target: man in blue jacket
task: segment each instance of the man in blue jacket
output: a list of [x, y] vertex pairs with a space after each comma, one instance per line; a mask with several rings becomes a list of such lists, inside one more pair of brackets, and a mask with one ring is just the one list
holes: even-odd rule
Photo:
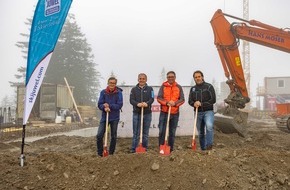
[[106, 127], [106, 113], [109, 112], [109, 120], [108, 122], [110, 126], [111, 132], [111, 136], [109, 149], [109, 153], [110, 155], [114, 154], [115, 148], [116, 147], [117, 133], [118, 124], [120, 119], [120, 111], [123, 105], [123, 100], [122, 89], [117, 87], [116, 85], [118, 80], [114, 77], [110, 77], [108, 80], [108, 84], [107, 88], [101, 91], [100, 96], [98, 102], [98, 108], [103, 111], [102, 112], [102, 116], [98, 130], [96, 138], [97, 140], [97, 154], [100, 156], [104, 155], [103, 154], [103, 139]]
[[142, 143], [142, 147], [143, 147], [147, 150], [148, 146], [148, 142], [150, 123], [151, 125], [152, 115], [151, 106], [154, 101], [154, 92], [152, 87], [147, 85], [147, 75], [141, 72], [138, 76], [138, 84], [134, 87], [131, 89], [130, 98], [130, 103], [133, 107], [133, 135], [131, 152], [134, 154], [139, 143], [140, 137], [141, 115], [141, 110], [143, 107], [143, 124]]

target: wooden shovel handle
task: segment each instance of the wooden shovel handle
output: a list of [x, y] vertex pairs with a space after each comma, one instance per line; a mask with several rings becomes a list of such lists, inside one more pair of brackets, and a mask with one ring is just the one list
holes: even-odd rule
[[197, 134], [195, 134], [196, 130], [197, 118], [198, 111], [198, 107], [196, 107], [194, 121], [193, 131], [193, 135], [192, 139], [195, 139], [195, 135]]
[[140, 138], [139, 143], [142, 144], [143, 132], [143, 119], [144, 111], [144, 107], [141, 107], [141, 116], [140, 131]]
[[109, 112], [106, 112], [106, 120], [105, 133], [105, 139], [104, 146], [107, 147], [108, 134], [108, 130], [109, 116]]
[[165, 143], [166, 143], [168, 139], [169, 127], [169, 123], [171, 111], [171, 106], [169, 106], [168, 114], [167, 119], [166, 127], [165, 138]]

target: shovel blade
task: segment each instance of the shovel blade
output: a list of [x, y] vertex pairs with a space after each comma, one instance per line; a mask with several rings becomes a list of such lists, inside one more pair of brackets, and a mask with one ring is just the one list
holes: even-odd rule
[[160, 145], [160, 154], [163, 155], [170, 155], [170, 146], [166, 145], [166, 142], [164, 145]]
[[194, 139], [192, 139], [191, 148], [193, 148], [191, 149], [195, 151], [196, 149], [196, 140]]
[[108, 150], [107, 152], [107, 147], [104, 147], [103, 153], [103, 157], [107, 157], [109, 154]]
[[139, 145], [136, 149], [136, 153], [145, 153], [146, 152], [146, 148], [141, 145], [143, 144], [139, 144]]

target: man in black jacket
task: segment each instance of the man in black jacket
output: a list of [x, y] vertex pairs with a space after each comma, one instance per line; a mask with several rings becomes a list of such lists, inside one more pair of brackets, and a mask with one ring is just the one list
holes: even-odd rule
[[193, 73], [193, 77], [195, 81], [196, 85], [191, 88], [190, 90], [188, 102], [190, 106], [194, 107], [194, 111], [198, 111], [197, 120], [197, 130], [198, 130], [200, 146], [202, 150], [211, 150], [213, 145], [214, 133], [214, 115], [213, 106], [216, 102], [216, 97], [214, 87], [210, 84], [204, 81], [204, 77], [202, 72], [198, 70]]
[[143, 107], [144, 114], [143, 115], [143, 126], [142, 141], [142, 145], [147, 151], [148, 146], [148, 142], [150, 123], [151, 125], [152, 115], [151, 106], [154, 100], [154, 93], [153, 88], [147, 85], [147, 75], [141, 72], [138, 76], [138, 84], [134, 87], [131, 89], [130, 98], [130, 104], [132, 104], [133, 108], [133, 135], [131, 153], [135, 153], [137, 147], [140, 139], [140, 135], [141, 115], [141, 108]]

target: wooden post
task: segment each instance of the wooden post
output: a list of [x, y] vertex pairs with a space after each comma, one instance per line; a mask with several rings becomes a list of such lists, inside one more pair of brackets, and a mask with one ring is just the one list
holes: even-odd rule
[[83, 121], [80, 114], [78, 109], [74, 98], [68, 83], [65, 77], [64, 78], [65, 82], [69, 91], [71, 97], [75, 108], [80, 119], [81, 124]]

